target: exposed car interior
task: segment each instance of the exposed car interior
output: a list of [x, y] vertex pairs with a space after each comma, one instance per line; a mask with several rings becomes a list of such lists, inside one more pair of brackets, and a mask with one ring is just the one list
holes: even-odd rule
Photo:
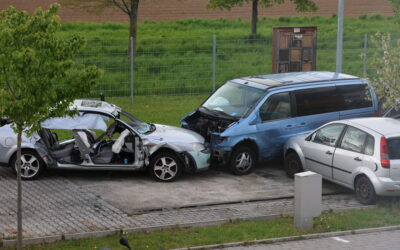
[[[55, 120], [47, 122], [39, 132], [40, 137], [54, 159], [62, 163], [81, 164], [85, 163], [88, 164], [130, 164], [134, 162], [134, 155], [135, 137], [124, 125], [115, 121], [107, 126], [108, 118], [94, 114], [84, 115], [78, 117], [79, 123], [71, 122], [67, 125], [69, 117], [63, 120]], [[59, 142], [57, 134], [51, 129], [62, 129], [72, 131], [73, 138]], [[98, 137], [95, 131], [103, 131]], [[84, 126], [73, 126], [76, 124], [84, 124]], [[107, 129], [104, 131], [105, 126]]]

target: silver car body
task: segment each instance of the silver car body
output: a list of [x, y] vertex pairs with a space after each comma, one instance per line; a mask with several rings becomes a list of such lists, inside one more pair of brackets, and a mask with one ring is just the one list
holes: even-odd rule
[[[289, 139], [284, 147], [285, 159], [289, 152], [296, 152], [302, 164], [304, 170], [312, 171], [321, 174], [323, 178], [354, 190], [354, 186], [356, 178], [363, 175], [368, 177], [372, 184], [377, 195], [386, 196], [400, 195], [400, 159], [390, 159], [390, 168], [383, 168], [381, 162], [381, 150], [380, 146], [381, 138], [384, 137], [388, 140], [392, 138], [400, 138], [400, 121], [390, 118], [361, 118], [329, 122], [311, 133], [306, 135], [300, 135]], [[366, 134], [369, 141], [374, 141], [373, 146], [363, 145], [364, 151], [360, 153], [357, 149], [358, 145], [354, 144], [343, 146], [344, 137], [347, 136], [347, 129], [354, 131], [353, 135], [359, 134], [362, 135], [361, 131]], [[339, 126], [343, 124], [343, 130], [337, 139], [327, 139], [325, 145], [316, 141], [317, 134], [323, 129], [327, 130], [334, 127], [335, 124]], [[367, 138], [364, 142], [367, 143]], [[367, 144], [372, 145], [372, 143]]]
[[[135, 155], [134, 162], [114, 164], [96, 164], [90, 158], [78, 164], [73, 164], [56, 160], [49, 151], [38, 132], [33, 133], [29, 138], [25, 133], [22, 139], [22, 149], [33, 149], [39, 154], [49, 168], [69, 169], [106, 170], [135, 170], [144, 168], [148, 165], [151, 155], [160, 150], [169, 150], [175, 152], [180, 158], [184, 164], [185, 170], [192, 172], [204, 171], [208, 169], [209, 165], [210, 152], [205, 145], [205, 141], [202, 136], [192, 131], [186, 129], [164, 125], [154, 124], [155, 130], [148, 133], [143, 133], [129, 123], [118, 118], [122, 111], [119, 107], [106, 102], [86, 100], [76, 100], [71, 107], [78, 110], [81, 114], [92, 114], [92, 118], [72, 117], [56, 118], [48, 120], [42, 123], [42, 127], [50, 129], [64, 129], [69, 130], [78, 129], [82, 129], [86, 130], [95, 129], [104, 131], [107, 127], [106, 123], [101, 119], [96, 119], [96, 116], [107, 117], [113, 120], [127, 130], [133, 135], [135, 142], [133, 151]], [[10, 165], [12, 157], [16, 154], [17, 148], [17, 137], [12, 128], [12, 124], [7, 124], [0, 127], [0, 164], [6, 166]], [[59, 142], [59, 146], [76, 143], [74, 139]]]

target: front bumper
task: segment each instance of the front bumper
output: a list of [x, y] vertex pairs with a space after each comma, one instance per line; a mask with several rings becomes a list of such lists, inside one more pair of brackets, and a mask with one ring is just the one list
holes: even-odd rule
[[220, 149], [213, 149], [212, 152], [212, 160], [224, 165], [227, 164], [228, 164], [230, 158], [231, 152], [230, 148], [228, 149], [222, 148], [218, 148]]
[[208, 170], [208, 169], [210, 165], [210, 159], [211, 155], [210, 152], [190, 151], [185, 153], [185, 161], [187, 168], [188, 172], [199, 172]]
[[392, 180], [391, 178], [383, 177], [379, 177], [377, 178], [377, 182], [375, 185], [375, 191], [377, 195], [384, 196], [400, 196], [400, 181]]

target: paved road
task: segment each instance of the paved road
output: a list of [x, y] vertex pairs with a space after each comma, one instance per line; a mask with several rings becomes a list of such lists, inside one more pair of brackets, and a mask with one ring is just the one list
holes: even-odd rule
[[395, 231], [390, 231], [371, 233], [335, 237], [316, 239], [287, 242], [272, 244], [258, 245], [254, 245], [246, 247], [239, 247], [227, 248], [230, 250], [284, 250], [304, 250], [313, 249], [336, 250], [340, 249], [363, 250], [391, 250], [400, 249], [400, 229]]
[[[138, 211], [203, 205], [206, 204], [217, 204], [233, 202], [276, 198], [293, 196], [294, 190], [294, 183], [293, 179], [288, 178], [279, 163], [270, 162], [267, 166], [261, 165], [251, 174], [244, 176], [235, 176], [226, 171], [214, 170], [192, 175], [185, 175], [177, 181], [172, 183], [162, 183], [154, 181], [147, 173], [133, 172], [124, 172], [62, 171], [58, 172], [59, 177], [55, 176], [51, 178], [59, 178], [64, 177], [81, 187], [100, 197], [110, 204], [129, 214], [135, 213]], [[349, 192], [345, 189], [332, 183], [326, 182], [323, 186], [323, 194], [342, 192]]]
[[[165, 210], [129, 215], [118, 207], [111, 204], [85, 187], [77, 185], [66, 178], [59, 176], [54, 173], [49, 173], [39, 180], [23, 182], [23, 205], [24, 233], [25, 237], [57, 236], [71, 234], [106, 230], [141, 229], [156, 227], [173, 227], [177, 225], [188, 226], [196, 224], [222, 223], [237, 219], [262, 218], [293, 214], [293, 199], [284, 199], [244, 203]], [[15, 178], [9, 169], [0, 168], [0, 237], [16, 237], [16, 184]], [[357, 208], [364, 207], [356, 202], [350, 194], [332, 195], [323, 197], [323, 210], [336, 210]], [[150, 195], [146, 190], [135, 190], [143, 196]]]

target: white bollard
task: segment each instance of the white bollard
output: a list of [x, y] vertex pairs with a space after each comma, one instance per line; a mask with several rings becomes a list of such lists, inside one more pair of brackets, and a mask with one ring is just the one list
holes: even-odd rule
[[313, 217], [318, 217], [321, 213], [322, 189], [322, 175], [309, 171], [300, 173], [295, 174], [295, 199], [294, 203], [295, 207], [294, 216], [294, 224], [298, 229], [307, 230], [313, 228]]

